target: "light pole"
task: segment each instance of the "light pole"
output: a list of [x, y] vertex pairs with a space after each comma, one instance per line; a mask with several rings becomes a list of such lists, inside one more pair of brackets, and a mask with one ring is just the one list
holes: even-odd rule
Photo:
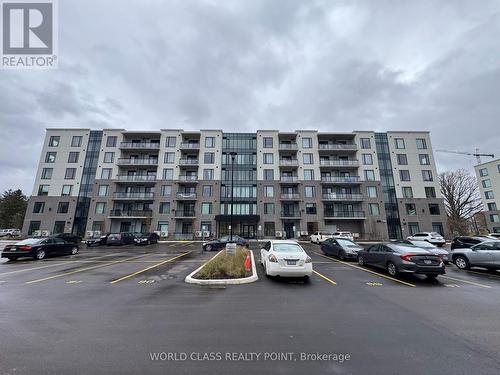
[[230, 152], [231, 160], [231, 202], [230, 223], [230, 240], [232, 243], [233, 237], [233, 216], [234, 196], [234, 166], [235, 158], [237, 154], [236, 152]]

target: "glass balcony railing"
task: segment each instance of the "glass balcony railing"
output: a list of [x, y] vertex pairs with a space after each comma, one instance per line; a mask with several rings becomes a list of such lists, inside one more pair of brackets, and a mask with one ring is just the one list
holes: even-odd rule
[[194, 210], [184, 210], [180, 209], [182, 210], [175, 210], [175, 217], [178, 218], [195, 218], [196, 216], [196, 214]]
[[158, 163], [158, 159], [148, 158], [120, 158], [117, 160], [117, 164], [121, 166], [128, 165], [157, 165]]
[[282, 193], [280, 196], [281, 199], [300, 199], [300, 194], [298, 193]]
[[343, 167], [358, 167], [359, 165], [359, 161], [357, 160], [320, 160], [320, 166], [324, 166]]
[[363, 200], [363, 195], [361, 194], [347, 194], [327, 193], [323, 193], [322, 198], [324, 199], [322, 200], [345, 201], [350, 201]]
[[156, 175], [120, 175], [116, 176], [116, 181], [127, 182], [155, 182], [157, 178]]
[[360, 182], [360, 177], [358, 176], [322, 176], [320, 181], [327, 183], [355, 183]]
[[134, 150], [141, 149], [150, 149], [157, 150], [161, 147], [159, 143], [151, 142], [121, 142], [120, 144], [120, 148], [123, 149], [130, 149]]
[[183, 200], [187, 200], [196, 199], [197, 197], [197, 196], [196, 192], [177, 192], [176, 195], [177, 199]]
[[140, 218], [144, 217], [147, 218], [152, 217], [152, 210], [116, 210], [116, 209], [110, 211], [110, 217], [121, 217], [130, 218], [135, 217]]
[[332, 143], [330, 144], [319, 144], [318, 146], [319, 150], [357, 150], [357, 145], [353, 143], [351, 144], [336, 144]]
[[114, 198], [121, 199], [153, 199], [154, 197], [154, 193], [152, 192], [115, 192], [113, 195]]
[[324, 218], [326, 219], [331, 218], [335, 219], [336, 218], [365, 218], [365, 213], [362, 211], [333, 211], [325, 210], [324, 213]]

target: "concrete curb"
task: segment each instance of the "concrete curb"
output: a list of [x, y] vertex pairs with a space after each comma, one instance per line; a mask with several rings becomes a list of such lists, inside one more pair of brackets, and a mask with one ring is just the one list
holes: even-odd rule
[[249, 283], [257, 281], [258, 279], [253, 251], [250, 250], [250, 254], [252, 263], [252, 275], [248, 277], [235, 279], [214, 279], [208, 280], [194, 279], [193, 276], [198, 272], [208, 263], [218, 256], [224, 250], [221, 250], [213, 257], [187, 276], [186, 275], [185, 282], [187, 283], [201, 285], [237, 285]]

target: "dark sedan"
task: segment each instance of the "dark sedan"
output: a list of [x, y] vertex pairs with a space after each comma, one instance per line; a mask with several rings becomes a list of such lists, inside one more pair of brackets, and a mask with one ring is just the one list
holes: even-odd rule
[[67, 255], [69, 254], [74, 255], [78, 253], [79, 249], [78, 245], [74, 243], [70, 243], [56, 237], [52, 237], [48, 238], [36, 238], [24, 240], [12, 245], [7, 245], [2, 252], [2, 257], [11, 260], [16, 260], [25, 257], [31, 257], [37, 260], [41, 260], [49, 256], [62, 255]]
[[56, 237], [62, 239], [67, 242], [72, 243], [79, 243], [82, 241], [82, 237], [71, 233], [58, 233], [60, 234], [55, 234], [50, 237]]
[[341, 260], [351, 259], [356, 260], [358, 256], [359, 251], [364, 250], [361, 246], [352, 241], [347, 239], [337, 238], [329, 238], [321, 243], [321, 248], [322, 252], [326, 255], [332, 255], [337, 257]]
[[105, 243], [109, 246], [116, 245], [121, 245], [134, 244], [135, 242], [135, 236], [131, 233], [125, 232], [121, 232], [123, 233], [111, 233], [107, 238], [107, 242]]
[[153, 232], [149, 233], [145, 233], [139, 234], [135, 237], [135, 245], [142, 245], [157, 244], [159, 239], [159, 238], [158, 234], [157, 234]]
[[86, 243], [88, 247], [100, 246], [108, 244], [107, 243], [107, 239], [110, 234], [111, 233], [107, 233], [103, 235], [102, 234], [99, 238], [95, 238], [86, 240]]
[[458, 248], [469, 248], [473, 246], [483, 242], [492, 240], [492, 238], [477, 236], [460, 236], [454, 238], [451, 243], [451, 248], [452, 250]]
[[423, 274], [432, 279], [441, 274], [445, 274], [445, 266], [440, 256], [433, 254], [426, 250], [421, 249], [415, 246], [390, 243], [378, 244], [370, 246], [369, 248], [358, 253], [358, 263], [361, 265], [369, 265], [385, 269], [393, 277], [399, 274]]
[[249, 242], [248, 240], [236, 235], [233, 235], [233, 239], [231, 242], [229, 236], [224, 236], [218, 239], [217, 239], [203, 243], [202, 247], [204, 251], [208, 251], [219, 250], [225, 247], [227, 243], [233, 242], [234, 243], [241, 246], [249, 247]]

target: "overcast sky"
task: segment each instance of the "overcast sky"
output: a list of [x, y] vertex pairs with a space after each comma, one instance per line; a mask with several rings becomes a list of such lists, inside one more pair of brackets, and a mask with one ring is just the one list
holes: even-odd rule
[[[384, 130], [431, 130], [434, 148], [472, 151], [478, 146], [482, 152], [500, 154], [500, 1], [476, 0], [424, 1], [247, 0], [243, 1], [59, 0], [59, 68], [55, 70], [31, 71], [0, 71], [0, 190], [20, 188], [30, 195], [46, 127], [66, 127], [147, 129], [174, 128], [192, 129], [213, 128], [231, 131], [316, 129], [321, 131]], [[468, 156], [436, 154], [439, 170], [472, 166], [475, 160]]]

